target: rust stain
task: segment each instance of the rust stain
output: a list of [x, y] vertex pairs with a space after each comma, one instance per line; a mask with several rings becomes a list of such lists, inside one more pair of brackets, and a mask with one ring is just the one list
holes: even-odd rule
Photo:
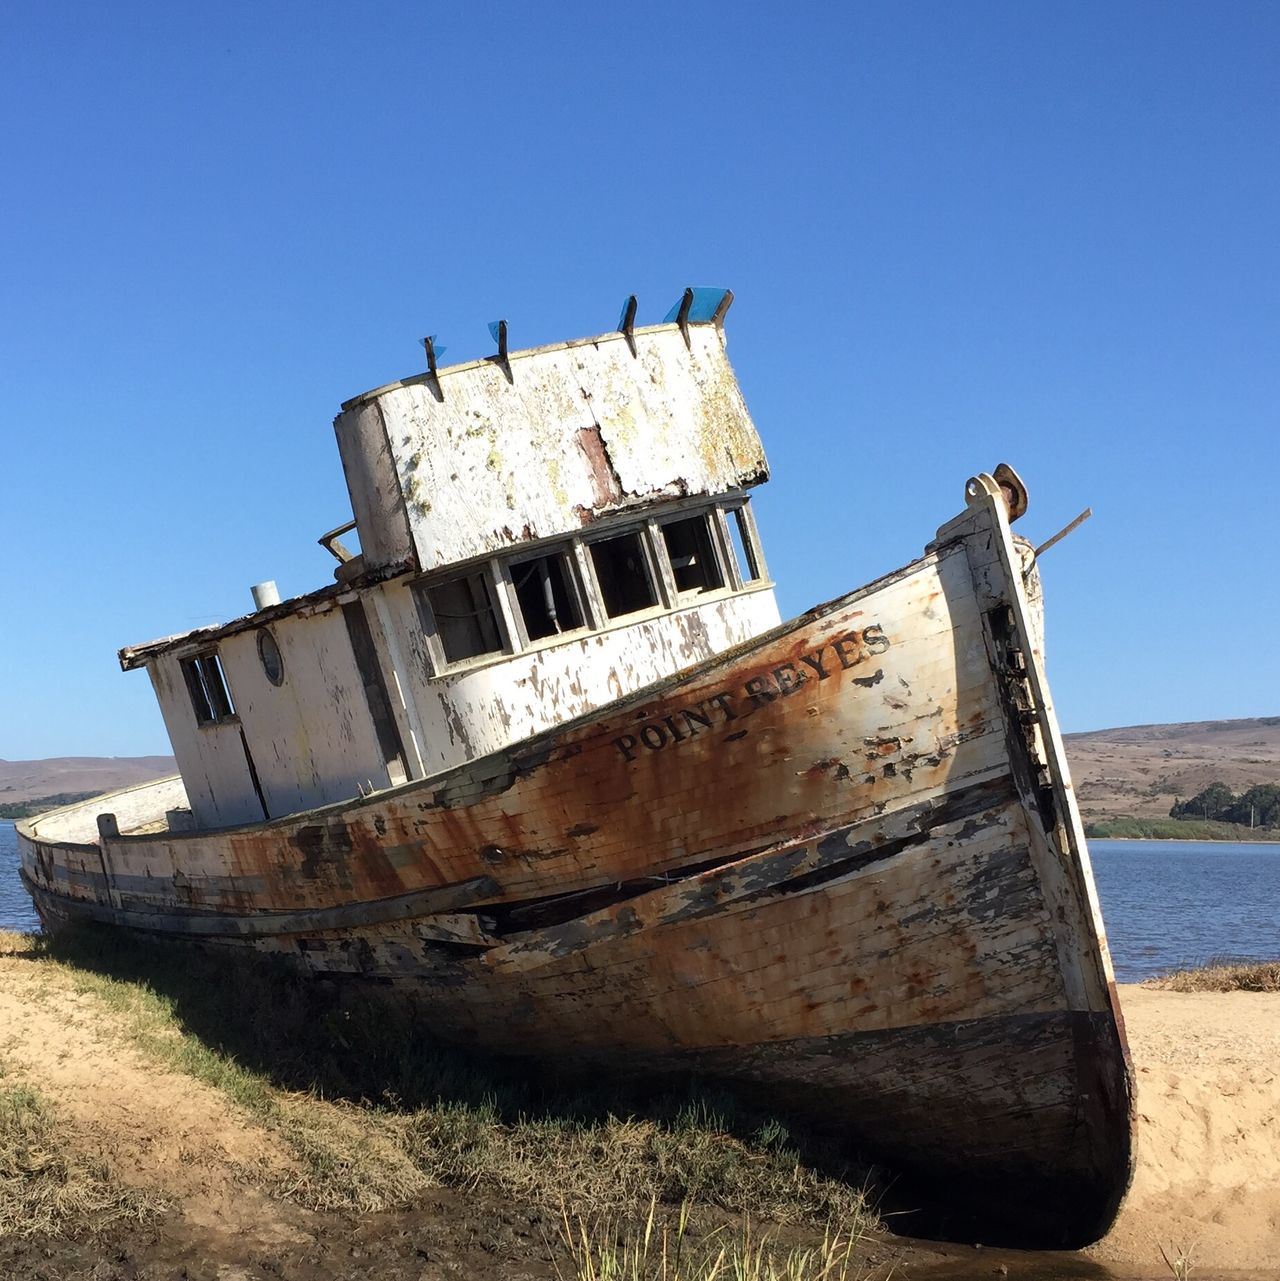
[[622, 496], [621, 486], [611, 461], [598, 424], [578, 429], [577, 443], [588, 463], [589, 473], [595, 496], [594, 509], [604, 509], [616, 504]]

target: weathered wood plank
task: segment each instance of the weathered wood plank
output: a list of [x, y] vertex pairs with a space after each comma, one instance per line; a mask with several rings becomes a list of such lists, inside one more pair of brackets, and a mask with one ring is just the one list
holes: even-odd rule
[[[87, 899], [68, 903], [65, 908], [68, 918], [120, 925], [136, 930], [188, 937], [215, 937], [239, 939], [278, 938], [328, 931], [349, 931], [392, 921], [409, 920], [466, 907], [491, 896], [497, 887], [490, 878], [480, 877], [473, 880], [361, 903], [347, 903], [295, 912], [282, 911], [242, 913], [183, 908], [171, 903], [163, 907], [131, 905], [127, 898], [123, 906]], [[20, 868], [20, 874], [29, 891], [39, 895], [41, 888]]]
[[[1101, 1231], [1123, 1190], [1130, 1162], [1130, 1081], [1083, 850], [1062, 816], [1074, 812], [1042, 683], [1026, 673], [1040, 661], [1011, 541], [994, 497], [978, 490], [965, 517], [930, 557], [807, 616], [513, 749], [376, 796], [251, 828], [104, 840], [100, 846], [112, 883], [137, 915], [119, 922], [268, 921], [208, 937], [212, 944], [273, 952], [314, 973], [359, 975], [395, 983], [440, 1033], [502, 1050], [628, 1070], [709, 1069], [834, 1124], [851, 1139], [917, 1164], [966, 1170], [1053, 1198], [1064, 1241]], [[107, 913], [106, 878], [85, 868], [85, 850], [45, 843], [23, 851], [41, 910], [56, 921], [77, 910], [71, 891]], [[471, 898], [428, 903], [432, 894], [461, 886]]]

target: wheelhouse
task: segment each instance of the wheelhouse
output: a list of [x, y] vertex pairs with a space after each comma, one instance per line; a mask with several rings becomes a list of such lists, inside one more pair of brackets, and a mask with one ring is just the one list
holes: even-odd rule
[[[497, 357], [439, 369], [429, 343], [430, 371], [346, 402], [334, 425], [355, 519], [320, 540], [339, 559], [334, 584], [225, 624], [121, 650], [122, 666], [148, 670], [179, 763], [190, 813], [171, 814], [171, 824], [203, 828], [253, 823], [411, 782], [510, 745], [763, 633], [780, 620], [750, 504], [749, 490], [767, 478], [767, 462], [726, 357], [723, 320], [731, 294], [689, 290], [668, 322], [553, 346], [508, 354], [503, 327]], [[339, 539], [352, 530], [359, 542], [354, 554]]]

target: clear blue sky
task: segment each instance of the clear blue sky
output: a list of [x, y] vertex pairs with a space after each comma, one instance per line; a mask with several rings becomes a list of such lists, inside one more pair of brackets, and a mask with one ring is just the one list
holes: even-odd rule
[[1273, 4], [600, 4], [76, 3], [13, 0], [3, 8], [0, 374], [6, 600], [0, 631], [0, 757], [166, 752], [168, 746], [145, 676], [118, 672], [116, 647], [246, 613], [250, 584], [271, 576], [291, 595], [328, 582], [331, 562], [313, 540], [350, 516], [330, 423], [341, 399], [421, 368], [420, 335], [437, 331], [454, 361], [490, 351], [486, 321], [507, 317], [514, 347], [602, 332], [636, 291], [642, 323], [658, 320], [687, 283], [731, 286], [730, 351], [775, 470], [757, 509], [784, 613], [794, 613], [909, 560], [961, 505], [964, 478], [1005, 458], [1023, 471], [1033, 498], [1021, 528], [1039, 542], [1091, 503], [1096, 517], [1045, 558], [1050, 674], [1065, 729], [1277, 713], [1280, 357], [1280, 7]]

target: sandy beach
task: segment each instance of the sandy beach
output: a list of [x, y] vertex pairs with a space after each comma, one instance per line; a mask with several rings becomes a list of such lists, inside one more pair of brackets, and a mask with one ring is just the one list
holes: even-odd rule
[[1247, 1268], [1280, 1276], [1280, 995], [1251, 993], [1180, 993], [1126, 985], [1119, 989], [1137, 1078], [1138, 1164], [1132, 1187], [1112, 1233], [1088, 1253], [1100, 1261], [1137, 1267], [1149, 1264], [1162, 1245], [1171, 1255], [1181, 1246], [1193, 1251], [1197, 1276]]

